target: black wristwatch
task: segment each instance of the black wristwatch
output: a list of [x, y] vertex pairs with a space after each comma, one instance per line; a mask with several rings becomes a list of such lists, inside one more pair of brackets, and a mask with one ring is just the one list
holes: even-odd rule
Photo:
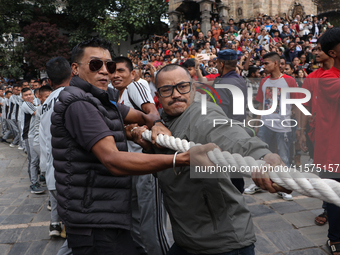
[[154, 125], [158, 122], [162, 123], [165, 127], [166, 125], [166, 124], [163, 119], [157, 119], [159, 120], [155, 120], [153, 124]]

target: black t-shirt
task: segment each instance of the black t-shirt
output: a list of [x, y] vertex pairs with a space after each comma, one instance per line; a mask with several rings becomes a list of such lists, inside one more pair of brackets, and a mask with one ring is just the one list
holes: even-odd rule
[[[65, 113], [65, 127], [70, 133], [73, 139], [82, 146], [85, 150], [90, 151], [94, 145], [100, 140], [107, 136], [113, 136], [113, 133], [106, 124], [103, 114], [93, 105], [91, 103], [83, 101], [78, 101], [71, 104], [67, 109]], [[117, 107], [121, 114], [124, 120], [130, 109], [129, 107], [122, 105], [117, 103]]]

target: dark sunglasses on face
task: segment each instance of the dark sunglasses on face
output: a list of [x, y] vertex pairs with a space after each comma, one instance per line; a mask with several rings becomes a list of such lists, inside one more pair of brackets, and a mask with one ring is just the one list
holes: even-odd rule
[[[86, 63], [89, 65], [89, 69], [94, 72], [95, 72], [101, 69], [104, 63], [104, 61], [103, 61], [99, 59], [93, 59], [89, 61], [91, 62]], [[106, 61], [105, 63], [106, 65], [107, 71], [112, 74], [113, 73], [116, 71], [116, 63], [112, 61]], [[79, 64], [81, 64], [80, 62]]]
[[166, 85], [158, 88], [157, 90], [161, 97], [168, 97], [172, 96], [175, 87], [180, 94], [185, 94], [190, 92], [191, 90], [191, 82], [181, 82], [175, 85]]

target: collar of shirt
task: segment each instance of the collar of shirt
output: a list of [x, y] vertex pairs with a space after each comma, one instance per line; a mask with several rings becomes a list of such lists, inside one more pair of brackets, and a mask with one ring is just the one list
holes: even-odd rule
[[237, 71], [231, 71], [221, 76], [221, 78], [228, 78], [235, 77], [239, 78], [240, 76], [235, 72]]

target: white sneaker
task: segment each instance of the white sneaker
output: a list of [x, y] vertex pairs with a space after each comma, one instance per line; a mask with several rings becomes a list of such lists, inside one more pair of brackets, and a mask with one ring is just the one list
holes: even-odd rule
[[254, 194], [258, 192], [261, 192], [262, 190], [262, 189], [254, 184], [251, 184], [249, 187], [244, 190], [244, 194], [250, 194], [248, 195]]
[[19, 146], [18, 147], [19, 150], [23, 150], [23, 147]]
[[9, 146], [10, 147], [14, 148], [14, 147], [18, 146], [11, 143]]
[[310, 165], [308, 164], [313, 164], [313, 158], [309, 158], [309, 159], [306, 164], [307, 164]]
[[292, 201], [293, 199], [292, 195], [282, 192], [277, 192], [277, 195], [281, 198], [287, 201]]

